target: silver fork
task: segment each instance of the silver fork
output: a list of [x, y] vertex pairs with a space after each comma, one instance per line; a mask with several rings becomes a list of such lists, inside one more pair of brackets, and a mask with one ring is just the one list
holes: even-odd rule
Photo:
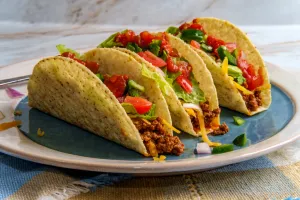
[[28, 81], [31, 75], [25, 75], [27, 76], [22, 76], [8, 79], [0, 80], [0, 87], [2, 87], [12, 84], [20, 83], [23, 82]]

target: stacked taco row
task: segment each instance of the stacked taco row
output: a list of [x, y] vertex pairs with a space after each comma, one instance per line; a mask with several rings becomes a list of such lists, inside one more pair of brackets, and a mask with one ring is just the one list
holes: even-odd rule
[[81, 55], [77, 52], [62, 45], [57, 45], [60, 55], [42, 60], [35, 66], [28, 85], [29, 105], [40, 110], [140, 153], [146, 156], [156, 157], [162, 154], [170, 154], [179, 155], [184, 152], [184, 145], [178, 136], [174, 136], [173, 132], [178, 133], [183, 132], [200, 138], [210, 146], [220, 146], [220, 143], [210, 141], [208, 134], [215, 135], [225, 134], [229, 131], [228, 126], [220, 121], [220, 105], [250, 115], [266, 110], [270, 106], [271, 100], [270, 84], [266, 68], [260, 55], [244, 33], [233, 25], [225, 21], [213, 18], [199, 18], [178, 27], [169, 27], [166, 32], [151, 33], [147, 31], [136, 33], [129, 29], [118, 32], [109, 37], [94, 49]]

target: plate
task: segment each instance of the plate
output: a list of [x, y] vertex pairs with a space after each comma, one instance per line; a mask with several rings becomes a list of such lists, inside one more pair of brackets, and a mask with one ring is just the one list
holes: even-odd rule
[[[17, 157], [35, 162], [61, 167], [93, 171], [128, 173], [155, 175], [161, 173], [166, 174], [183, 173], [206, 170], [251, 159], [271, 152], [276, 150], [283, 146], [288, 144], [300, 137], [298, 122], [300, 117], [297, 109], [300, 96], [296, 89], [300, 87], [295, 77], [281, 68], [268, 63], [267, 66], [271, 77], [273, 101], [269, 110], [252, 117], [248, 117], [242, 114], [223, 108], [222, 107], [221, 121], [227, 123], [230, 128], [230, 132], [223, 136], [209, 137], [214, 141], [219, 141], [223, 143], [231, 143], [235, 137], [245, 132], [249, 139], [246, 147], [242, 148], [237, 148], [232, 152], [216, 155], [194, 155], [194, 149], [199, 139], [183, 134], [178, 135], [184, 143], [186, 148], [184, 154], [180, 156], [168, 156], [165, 162], [155, 162], [150, 158], [146, 158], [139, 154], [107, 140], [32, 108], [28, 107], [27, 100], [27, 96], [18, 101], [13, 101], [13, 105], [7, 100], [0, 101], [0, 109], [7, 116], [11, 115], [13, 108], [22, 111], [22, 115], [14, 118], [22, 120], [22, 125], [20, 129], [14, 128], [1, 132], [0, 137], [0, 151]], [[30, 74], [34, 65], [39, 60], [31, 60], [4, 67], [0, 71], [0, 79], [12, 77], [16, 68], [20, 69], [15, 76]], [[245, 119], [246, 123], [242, 126], [237, 126], [233, 124], [232, 116], [239, 116]], [[42, 137], [37, 137], [37, 128], [41, 128], [46, 134]], [[14, 87], [22, 92], [26, 92], [26, 84]], [[1, 98], [7, 95], [3, 89], [0, 92]], [[4, 120], [13, 120], [8, 117]]]

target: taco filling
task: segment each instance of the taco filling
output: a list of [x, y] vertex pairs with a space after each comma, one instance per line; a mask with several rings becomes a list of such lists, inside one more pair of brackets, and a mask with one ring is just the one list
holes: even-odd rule
[[183, 153], [184, 149], [184, 145], [177, 136], [172, 136], [167, 132], [165, 127], [173, 129], [176, 133], [181, 133], [165, 120], [155, 116], [155, 107], [156, 105], [149, 101], [147, 99], [144, 95], [145, 88], [129, 78], [127, 75], [114, 75], [110, 76], [105, 74], [103, 75], [98, 73], [99, 64], [95, 62], [87, 61], [82, 60], [80, 56], [76, 52], [72, 52], [68, 49], [64, 52], [60, 49], [58, 44], [58, 50], [63, 53], [60, 55], [66, 57], [73, 59], [89, 68], [107, 87], [114, 95], [122, 106], [128, 115], [132, 120], [134, 124], [138, 130], [146, 148], [148, 152], [151, 156], [156, 157], [160, 154], [170, 154], [179, 155]]
[[[206, 34], [205, 30], [201, 25], [199, 19], [195, 19], [190, 23], [186, 23], [182, 24], [179, 28], [173, 27], [168, 28], [167, 32], [179, 37], [194, 48], [203, 50], [205, 52], [222, 68], [222, 70], [224, 66], [224, 73], [226, 73], [232, 79], [234, 84], [241, 94], [244, 100], [249, 111], [256, 111], [261, 105], [260, 86], [262, 86], [264, 82], [263, 73], [261, 69], [256, 72], [254, 66], [248, 63], [246, 59], [246, 55], [244, 54], [243, 50], [239, 49], [236, 43], [227, 43], [222, 40], [211, 35]], [[226, 57], [228, 63], [225, 67], [222, 63], [224, 62]]]
[[[180, 55], [178, 51], [170, 45], [166, 33], [149, 33], [147, 30], [137, 35], [131, 30], [125, 30], [125, 31], [111, 35], [108, 39], [101, 43], [98, 47], [119, 47], [128, 49], [136, 53], [145, 60], [149, 62], [154, 66], [157, 67], [159, 72], [173, 89], [180, 100], [185, 110], [190, 117], [195, 133], [201, 134], [202, 129], [208, 129], [214, 131], [218, 131], [224, 134], [228, 131], [228, 127], [220, 129], [218, 122], [218, 118], [220, 113], [220, 109], [216, 109], [212, 111], [209, 108], [209, 103], [205, 98], [203, 91], [199, 87], [198, 83], [194, 77], [190, 63], [186, 59]], [[145, 72], [143, 75], [151, 77], [151, 72]], [[205, 109], [201, 111], [200, 107]], [[145, 67], [143, 70], [148, 71]]]

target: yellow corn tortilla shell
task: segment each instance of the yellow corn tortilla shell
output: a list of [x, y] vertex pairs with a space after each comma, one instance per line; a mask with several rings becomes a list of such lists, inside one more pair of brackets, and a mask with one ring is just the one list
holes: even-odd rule
[[[217, 95], [215, 87], [211, 75], [205, 65], [201, 58], [194, 52], [190, 46], [186, 44], [178, 38], [170, 34], [167, 35], [172, 47], [176, 49], [180, 54], [183, 57], [191, 64], [195, 78], [199, 84], [199, 88], [204, 92], [205, 98], [209, 101], [210, 105], [210, 110], [213, 110], [219, 107]], [[191, 120], [189, 116], [183, 107], [181, 103], [174, 90], [169, 85], [168, 94], [163, 93], [166, 100], [168, 104], [172, 119], [174, 125], [180, 129], [190, 134], [195, 136], [199, 136], [199, 133], [197, 133], [193, 130], [193, 126]], [[158, 73], [158, 69], [150, 63], [142, 58], [136, 53], [124, 48], [114, 48], [120, 51], [124, 52], [135, 59], [140, 63], [142, 63], [150, 70], [159, 74], [161, 78], [161, 80], [166, 82], [163, 76]], [[220, 124], [220, 115], [217, 120], [218, 124]], [[208, 131], [209, 132], [213, 131], [210, 128]]]
[[[136, 151], [146, 156], [149, 156], [138, 131], [129, 117], [116, 98], [111, 92], [94, 73], [81, 64], [71, 59], [59, 56], [41, 60], [34, 68], [33, 72], [28, 84], [28, 91], [29, 105], [40, 110], [98, 135], [115, 142], [128, 148]], [[163, 113], [167, 112], [162, 110]]]
[[214, 18], [198, 18], [199, 22], [203, 27], [207, 34], [213, 36], [222, 40], [228, 43], [236, 43], [238, 48], [245, 53], [247, 62], [253, 65], [255, 69], [256, 73], [258, 73], [258, 69], [262, 68], [263, 75], [264, 79], [264, 84], [258, 88], [261, 90], [262, 105], [257, 110], [253, 112], [248, 110], [242, 96], [231, 80], [229, 78], [221, 69], [220, 67], [207, 53], [200, 49], [193, 48], [204, 61], [212, 76], [216, 87], [219, 101], [220, 105], [240, 112], [246, 114], [250, 116], [268, 109], [271, 103], [271, 92], [270, 83], [267, 70], [264, 62], [260, 54], [256, 48], [251, 42], [245, 33], [241, 31], [238, 27], [227, 21]]

